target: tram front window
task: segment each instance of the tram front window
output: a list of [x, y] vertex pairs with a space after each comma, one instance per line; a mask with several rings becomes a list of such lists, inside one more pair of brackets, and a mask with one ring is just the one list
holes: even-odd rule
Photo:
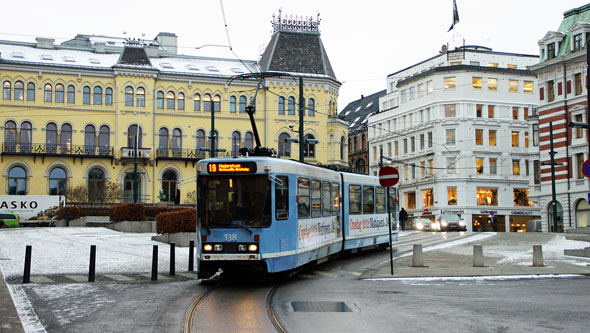
[[205, 176], [199, 177], [198, 186], [198, 213], [201, 225], [210, 228], [217, 227], [252, 228], [269, 227], [271, 222], [270, 215], [271, 206], [270, 189], [270, 181], [266, 175], [247, 176]]

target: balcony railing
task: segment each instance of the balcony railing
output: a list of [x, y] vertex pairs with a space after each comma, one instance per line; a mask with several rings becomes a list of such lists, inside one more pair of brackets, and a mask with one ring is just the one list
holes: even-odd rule
[[[142, 159], [150, 159], [151, 157], [151, 148], [138, 148], [137, 151], [137, 158]], [[122, 158], [134, 158], [135, 156], [135, 148], [133, 147], [123, 147], [122, 150]]]
[[95, 157], [99, 158], [106, 157], [110, 158], [113, 157], [114, 151], [112, 146], [106, 146], [59, 144], [39, 144], [35, 143], [27, 144], [3, 143], [2, 146], [2, 155], [23, 155], [62, 156], [85, 157]]
[[197, 160], [207, 158], [209, 153], [193, 149], [169, 148], [171, 149], [157, 149], [156, 154], [157, 159], [180, 160]]

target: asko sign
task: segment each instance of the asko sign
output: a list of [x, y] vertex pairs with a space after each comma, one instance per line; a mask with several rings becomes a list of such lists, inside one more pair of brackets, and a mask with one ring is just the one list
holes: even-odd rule
[[0, 212], [18, 213], [21, 220], [25, 220], [39, 215], [39, 213], [44, 213], [47, 209], [59, 207], [60, 203], [65, 205], [65, 197], [58, 195], [0, 195]]
[[388, 187], [394, 186], [398, 183], [399, 179], [399, 173], [397, 169], [396, 168], [385, 166], [387, 167], [382, 167], [379, 171], [379, 182], [381, 186]]

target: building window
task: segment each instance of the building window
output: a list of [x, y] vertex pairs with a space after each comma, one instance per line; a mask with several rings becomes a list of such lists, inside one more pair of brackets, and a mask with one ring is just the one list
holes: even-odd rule
[[529, 132], [525, 132], [524, 135], [524, 143], [526, 148], [530, 147], [529, 146]]
[[[425, 149], [425, 140], [423, 132], [421, 135], [420, 133], [420, 149], [421, 151]], [[391, 157], [391, 150], [390, 148], [390, 152], [389, 156]], [[389, 143], [389, 147], [391, 147], [390, 145]]]
[[477, 201], [477, 205], [482, 206], [498, 206], [498, 201], [497, 188], [477, 188], [476, 191]]
[[239, 104], [238, 109], [239, 113], [245, 113], [246, 111], [246, 96], [240, 96], [239, 99]]
[[75, 88], [73, 85], [69, 85], [67, 89], [67, 103], [72, 104], [76, 103], [75, 102]]
[[444, 79], [444, 89], [454, 89], [456, 85], [456, 78], [454, 77], [447, 77], [445, 78]]
[[104, 197], [106, 182], [104, 172], [98, 168], [94, 168], [89, 171], [88, 176], [88, 197], [89, 201], [94, 202], [100, 202], [104, 201]]
[[496, 146], [496, 130], [489, 130], [489, 146]]
[[295, 101], [294, 97], [289, 97], [288, 100], [288, 115], [295, 115]]
[[197, 130], [196, 135], [196, 148], [197, 152], [200, 152], [200, 148], [205, 148], [206, 146], [205, 135], [205, 131], [203, 130]]
[[239, 153], [240, 146], [241, 140], [241, 136], [239, 132], [235, 131], [232, 134], [232, 154], [233, 156], [237, 156]]
[[59, 167], [55, 167], [57, 168], [52, 169], [49, 176], [49, 195], [65, 195], [67, 187], [67, 176], [65, 170]]
[[[158, 91], [156, 94], [156, 107], [159, 109], [163, 109], [164, 107], [164, 95], [163, 91]], [[131, 100], [132, 102], [132, 99]]]
[[446, 129], [446, 144], [450, 144], [453, 145], [456, 143], [455, 138], [455, 129]]
[[404, 195], [405, 203], [405, 207], [407, 210], [416, 208], [416, 199], [415, 192], [405, 192]]
[[23, 122], [21, 125], [21, 130], [19, 134], [20, 140], [20, 146], [21, 152], [30, 152], [31, 150], [32, 136], [32, 126], [30, 122]]
[[230, 103], [229, 112], [232, 113], [236, 113], [237, 107], [237, 100], [235, 96], [230, 96]]
[[394, 143], [394, 148], [395, 156], [399, 156], [399, 143], [400, 142], [396, 141]]
[[345, 138], [346, 137], [342, 136], [340, 142], [340, 158], [341, 160], [345, 160]]
[[304, 156], [307, 157], [314, 158], [315, 156], [315, 143], [307, 141], [315, 141], [315, 137], [311, 134], [306, 134], [304, 138], [305, 143], [304, 144]]
[[577, 175], [576, 173], [577, 179], [584, 179], [585, 175], [583, 173], [583, 164], [585, 160], [584, 159], [584, 154], [582, 153], [581, 153], [576, 154], [576, 155]]
[[175, 108], [175, 96], [174, 92], [170, 91], [167, 93], [166, 100], [167, 98], [166, 108], [170, 110], [176, 109]]
[[575, 95], [580, 95], [582, 92], [582, 74], [580, 73], [576, 73], [574, 76], [574, 83], [575, 91]]
[[513, 188], [513, 196], [514, 206], [523, 206], [527, 207], [529, 206], [533, 206], [533, 204], [529, 199], [529, 189], [519, 189], [515, 188], [514, 190]]
[[26, 172], [24, 168], [19, 166], [14, 166], [9, 170], [8, 175], [8, 195], [26, 195], [27, 183], [27, 176]]
[[178, 111], [179, 110], [184, 110], [185, 108], [185, 95], [182, 93], [178, 93], [177, 102]]
[[35, 101], [35, 84], [31, 82], [27, 84], [27, 101]]
[[452, 157], [454, 158], [447, 158], [447, 169], [449, 174], [456, 174], [456, 158]]
[[539, 144], [539, 125], [537, 124], [533, 124], [532, 129], [533, 127], [533, 146], [538, 146]]
[[221, 110], [221, 98], [219, 95], [215, 95], [213, 98], [213, 104], [212, 104], [214, 112], [220, 112]]
[[410, 150], [411, 152], [415, 152], [415, 137], [411, 137], [410, 140]]
[[279, 97], [278, 98], [278, 114], [280, 115], [284, 115], [285, 113], [285, 98], [281, 96]]
[[128, 130], [127, 141], [127, 148], [135, 148], [137, 144], [137, 148], [141, 148], [142, 146], [142, 130], [140, 126], [139, 131], [138, 133], [138, 126], [134, 124], [134, 125], [129, 126]]
[[100, 153], [101, 155], [106, 154], [109, 152], [110, 139], [110, 130], [108, 126], [104, 125], [100, 127], [99, 134], [99, 145]]
[[56, 152], [57, 142], [57, 127], [55, 123], [48, 123], [46, 127], [46, 149], [48, 153], [54, 153]]
[[518, 160], [512, 160], [512, 165], [513, 175], [520, 175], [520, 161]]
[[406, 154], [408, 153], [408, 148], [407, 139], [403, 139], [403, 153]]
[[180, 129], [177, 128], [173, 130], [172, 141], [172, 151], [175, 157], [176, 156], [182, 156], [182, 133]]
[[166, 156], [168, 155], [168, 142], [169, 138], [168, 137], [168, 130], [165, 128], [161, 128], [159, 131], [159, 143], [158, 152], [163, 155]]
[[495, 106], [493, 105], [488, 105], [488, 118], [492, 119], [493, 117], [494, 119], [495, 113]]
[[89, 154], [93, 155], [94, 153], [95, 137], [95, 127], [92, 125], [87, 125], [84, 130], [84, 144], [86, 153]]
[[71, 125], [67, 124], [65, 124], [61, 126], [60, 143], [62, 153], [64, 152], [68, 153], [71, 151], [72, 147], [72, 129]]
[[[580, 127], [577, 127], [576, 129], [575, 127], [576, 139], [582, 138], [583, 136], [584, 128]], [[581, 122], [583, 121], [583, 117], [581, 114], [575, 116], [575, 122]]]
[[533, 163], [533, 172], [534, 184], [540, 184], [541, 182], [541, 176], [540, 161], [538, 160], [534, 160]]
[[285, 156], [290, 157], [291, 155], [291, 143], [286, 140], [290, 138], [290, 137], [287, 133], [283, 133], [279, 135], [278, 146], [278, 155], [281, 156]]
[[457, 205], [457, 188], [455, 187], [448, 187], [447, 190], [447, 204], [450, 205]]
[[[23, 101], [24, 99], [24, 83], [20, 81], [16, 81], [14, 87], [14, 100]], [[63, 85], [62, 88], [63, 90]]]
[[509, 80], [509, 92], [518, 92], [518, 80]]
[[409, 179], [409, 167], [408, 165], [404, 165], [404, 179], [407, 180]]
[[11, 82], [9, 81], [4, 81], [3, 86], [3, 99], [6, 100], [10, 100], [11, 98]]
[[519, 147], [519, 132], [517, 131], [512, 131], [512, 136], [511, 134], [512, 140], [512, 147]]
[[482, 89], [482, 78], [480, 77], [472, 77], [472, 87], [475, 89]]
[[90, 104], [90, 94], [91, 90], [90, 87], [86, 86], [83, 89], [83, 104], [88, 105]]
[[307, 107], [308, 111], [308, 116], [315, 116], [315, 103], [314, 99], [310, 98], [309, 100], [308, 98], [308, 103]]
[[9, 121], [5, 123], [4, 134], [4, 141], [5, 149], [13, 153], [16, 149], [16, 123], [13, 121]]
[[551, 59], [555, 58], [555, 43], [551, 43], [547, 45], [547, 55], [548, 59]]
[[[101, 105], [102, 103], [102, 88], [98, 86], [94, 88], [93, 93], [93, 104], [96, 105]], [[56, 102], [57, 100], [57, 85], [56, 87]]]
[[523, 92], [526, 93], [533, 93], [533, 81], [524, 81], [523, 86]]
[[553, 101], [555, 97], [554, 92], [554, 81], [550, 80], [551, 81], [547, 81], [547, 88], [548, 100], [549, 102]]
[[176, 200], [177, 173], [171, 170], [167, 170], [162, 177], [162, 189], [164, 193], [165, 197], [164, 201], [171, 202], [175, 202]]
[[483, 108], [483, 105], [479, 104], [477, 104], [476, 107], [476, 117], [478, 118], [482, 118], [483, 116], [482, 112]]
[[483, 165], [484, 161], [484, 158], [482, 158], [476, 157], [476, 174], [482, 174], [484, 173], [484, 169]]
[[456, 105], [454, 104], [446, 104], [445, 106], [444, 104], [445, 110], [445, 118], [455, 118], [456, 116]]
[[212, 109], [212, 104], [211, 95], [207, 94], [206, 93], [203, 97], [203, 111], [208, 112], [210, 112]]
[[249, 149], [253, 149], [254, 145], [254, 140], [253, 133], [248, 131], [248, 132], [245, 133], [244, 143], [244, 147], [248, 148]]
[[483, 129], [475, 129], [475, 144], [478, 145], [483, 145]]
[[512, 110], [512, 116], [513, 120], [518, 120], [519, 118], [519, 108], [517, 107], [513, 107]]
[[420, 163], [421, 173], [421, 177], [422, 179], [426, 177], [426, 163], [425, 161], [421, 161]]
[[487, 83], [488, 81], [488, 90], [497, 90], [497, 78], [488, 78]]
[[425, 92], [425, 87], [424, 83], [418, 85], [418, 97], [420, 97], [424, 96]]
[[193, 97], [193, 110], [196, 111], [200, 111], [201, 109], [201, 96], [199, 94], [195, 94]]
[[426, 189], [421, 191], [422, 197], [422, 207], [432, 207], [434, 204], [434, 193], [433, 189]]
[[573, 36], [573, 43], [574, 51], [576, 52], [582, 50], [582, 33]]
[[45, 84], [44, 89], [44, 102], [51, 102], [52, 100], [52, 88], [51, 84]]
[[133, 106], [134, 104], [134, 100], [133, 102], [134, 96], [134, 91], [132, 87], [128, 86], [125, 89], [125, 106]]
[[112, 105], [113, 103], [113, 92], [112, 88], [106, 88], [105, 91], [105, 105]]
[[432, 132], [428, 132], [428, 148], [432, 148], [433, 144], [433, 134]]
[[145, 92], [144, 88], [140, 87], [136, 89], [136, 106], [139, 107], [145, 107]]

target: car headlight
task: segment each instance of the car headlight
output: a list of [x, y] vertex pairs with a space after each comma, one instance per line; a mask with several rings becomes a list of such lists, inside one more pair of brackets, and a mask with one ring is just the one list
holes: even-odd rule
[[448, 222], [446, 221], [442, 221], [441, 224], [442, 227], [447, 227], [448, 226]]
[[214, 247], [214, 251], [215, 251], [219, 252], [223, 250], [223, 245], [221, 244], [215, 244]]
[[433, 223], [432, 226], [433, 229], [440, 229], [440, 224], [438, 223]]
[[464, 220], [461, 220], [459, 223], [460, 226], [464, 227], [466, 225]]
[[238, 247], [238, 251], [241, 252], [245, 252], [247, 249], [247, 245], [245, 244], [239, 244]]
[[416, 227], [418, 230], [422, 230], [424, 227], [422, 223], [418, 223], [417, 222]]
[[258, 245], [256, 244], [251, 244], [248, 246], [248, 250], [251, 252], [256, 252], [258, 249]]
[[213, 246], [210, 244], [206, 244], [203, 246], [203, 250], [206, 252], [209, 252], [213, 250]]

